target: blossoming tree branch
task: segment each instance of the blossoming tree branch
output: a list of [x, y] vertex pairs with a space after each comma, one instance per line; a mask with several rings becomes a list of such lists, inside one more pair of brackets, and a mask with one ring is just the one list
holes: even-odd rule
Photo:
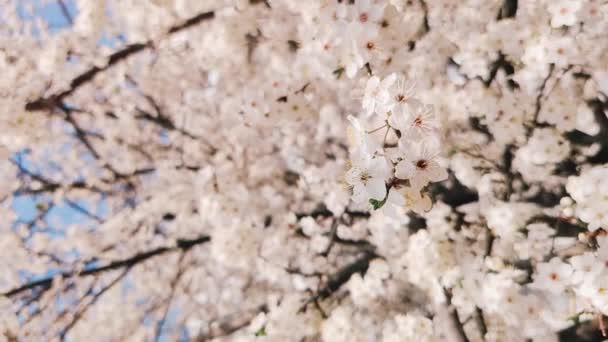
[[[0, 341], [459, 341], [598, 341], [608, 335], [608, 2], [601, 0], [98, 0], [0, 0], [1, 125], [0, 242]], [[54, 13], [53, 21], [40, 14], [46, 10]]]

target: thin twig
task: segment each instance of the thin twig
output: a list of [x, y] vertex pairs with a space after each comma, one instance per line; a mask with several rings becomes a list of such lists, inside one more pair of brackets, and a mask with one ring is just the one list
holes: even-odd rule
[[57, 2], [60, 8], [63, 15], [69, 23], [71, 25], [73, 25], [73, 19], [70, 13], [68, 8], [64, 2], [63, 0], [57, 0]]

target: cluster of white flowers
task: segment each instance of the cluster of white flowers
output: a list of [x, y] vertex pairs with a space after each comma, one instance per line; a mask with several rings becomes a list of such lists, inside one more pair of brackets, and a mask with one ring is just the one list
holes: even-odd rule
[[[602, 236], [597, 239], [598, 250], [573, 256], [565, 262], [555, 256], [547, 262], [538, 262], [533, 281], [529, 287], [540, 290], [545, 299], [555, 310], [553, 314], [561, 312], [557, 307], [561, 305], [563, 314], [572, 313], [570, 319], [592, 319], [599, 314], [600, 316], [608, 314], [608, 273], [607, 269], [608, 255], [608, 242], [606, 236]], [[556, 314], [554, 323], [560, 326], [569, 326], [568, 322], [561, 316], [562, 323], [558, 323], [560, 319]]]
[[594, 231], [603, 227], [608, 227], [608, 167], [604, 166], [599, 166], [585, 170], [577, 177], [573, 177], [569, 178], [566, 187], [569, 194], [576, 203], [575, 209], [577, 218], [588, 224], [589, 231]]
[[442, 181], [447, 178], [447, 170], [440, 164], [439, 123], [432, 106], [424, 104], [415, 96], [414, 83], [403, 76], [393, 73], [381, 79], [375, 75], [367, 80], [362, 104], [365, 116], [380, 126], [368, 130], [359, 120], [350, 116], [351, 125], [349, 133], [351, 148], [350, 154], [351, 166], [344, 179], [352, 189], [354, 201], [358, 203], [369, 202], [376, 209], [384, 206], [409, 210], [422, 214], [431, 208], [431, 199], [422, 191], [429, 183]]

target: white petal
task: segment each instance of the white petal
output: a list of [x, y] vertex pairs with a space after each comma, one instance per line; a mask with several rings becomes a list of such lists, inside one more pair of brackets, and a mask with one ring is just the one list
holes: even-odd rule
[[355, 166], [348, 170], [345, 176], [345, 181], [350, 184], [353, 185], [361, 182], [360, 177], [362, 171], [360, 168]]
[[439, 182], [444, 180], [448, 178], [448, 174], [447, 171], [436, 162], [434, 161], [430, 161], [427, 167], [426, 172], [427, 177], [430, 181], [435, 182]]
[[420, 152], [423, 159], [431, 159], [438, 155], [440, 151], [440, 143], [438, 139], [434, 136], [426, 136], [421, 142], [422, 151]]
[[386, 188], [385, 183], [383, 179], [375, 178], [371, 178], [368, 182], [366, 186], [366, 189], [369, 195], [369, 197], [378, 200], [382, 200], [385, 198], [386, 194]]
[[360, 12], [365, 12], [371, 7], [371, 3], [370, 0], [361, 0], [357, 1], [357, 6]]
[[418, 142], [410, 141], [405, 140], [404, 145], [406, 148], [406, 156], [405, 154], [406, 159], [414, 161], [414, 160], [425, 159], [427, 159], [422, 157], [422, 143]]
[[387, 163], [383, 156], [378, 158], [375, 158], [371, 160], [370, 165], [370, 174], [375, 178], [381, 178], [383, 181], [390, 176], [390, 171]]
[[366, 187], [361, 183], [357, 184], [353, 187], [353, 193], [352, 198], [355, 203], [363, 203], [367, 201], [368, 199], [368, 195], [366, 189]]
[[409, 161], [407, 160], [402, 160], [396, 165], [395, 170], [395, 176], [398, 178], [403, 179], [407, 179], [411, 178], [414, 174], [416, 170], [415, 165]]
[[348, 78], [353, 78], [356, 74], [359, 69], [359, 65], [358, 64], [356, 61], [350, 61], [346, 66], [346, 72], [345, 72]]
[[400, 192], [394, 188], [391, 188], [388, 195], [387, 200], [387, 204], [392, 204], [400, 207], [405, 205], [405, 200]]
[[411, 187], [419, 191], [421, 189], [428, 184], [428, 180], [427, 179], [423, 173], [417, 172], [410, 178], [409, 179]]
[[368, 95], [372, 92], [378, 87], [380, 83], [380, 79], [376, 76], [373, 76], [367, 81], [365, 91], [366, 95]]
[[371, 116], [374, 112], [374, 108], [375, 104], [374, 100], [368, 97], [365, 97], [362, 101], [362, 108], [366, 117]]
[[397, 78], [397, 76], [395, 73], [391, 73], [391, 74], [385, 77], [382, 82], [382, 87], [386, 89], [393, 85]]
[[388, 119], [390, 126], [399, 130], [403, 133], [403, 131], [407, 130], [409, 125], [410, 117], [409, 113], [405, 109], [405, 105], [401, 104], [398, 104], [391, 109], [393, 113]]
[[363, 128], [360, 122], [357, 118], [352, 115], [348, 115], [348, 117], [347, 118], [352, 125], [356, 131], [363, 131]]

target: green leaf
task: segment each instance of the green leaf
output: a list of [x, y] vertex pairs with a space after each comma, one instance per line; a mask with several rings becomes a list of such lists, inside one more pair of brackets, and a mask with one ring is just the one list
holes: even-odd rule
[[262, 326], [259, 330], [255, 332], [255, 336], [257, 337], [266, 336], [265, 326]]
[[369, 201], [372, 206], [374, 210], [376, 210], [380, 208], [386, 203], [386, 199], [381, 200], [381, 201], [374, 199], [370, 199]]

